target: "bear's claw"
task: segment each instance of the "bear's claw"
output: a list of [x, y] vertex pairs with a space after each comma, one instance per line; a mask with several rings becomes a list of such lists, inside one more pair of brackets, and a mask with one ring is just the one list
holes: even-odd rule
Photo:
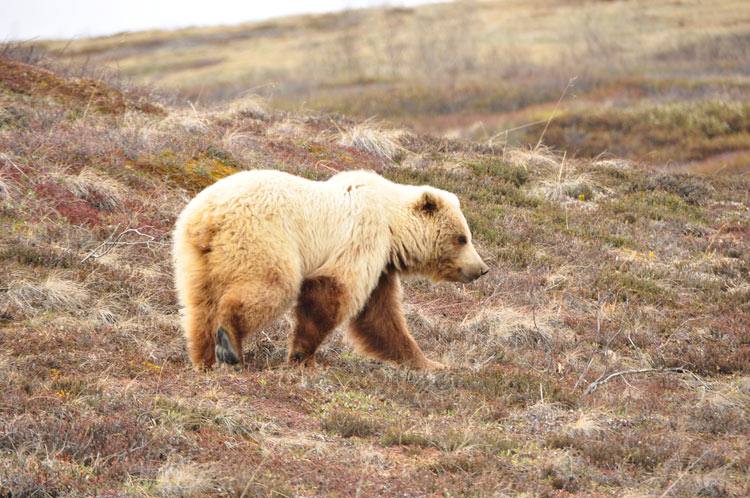
[[289, 354], [288, 359], [288, 363], [291, 365], [311, 368], [315, 368], [315, 358], [314, 354], [306, 354], [302, 352], [294, 352]]
[[217, 331], [216, 336], [216, 344], [215, 349], [216, 361], [220, 363], [225, 363], [231, 365], [237, 365], [240, 361], [239, 357], [234, 348], [225, 329], [220, 326]]

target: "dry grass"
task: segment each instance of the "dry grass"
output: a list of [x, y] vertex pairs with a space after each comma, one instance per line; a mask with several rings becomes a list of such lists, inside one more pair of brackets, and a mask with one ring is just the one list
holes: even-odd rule
[[532, 149], [520, 148], [512, 148], [504, 152], [503, 156], [510, 164], [527, 169], [543, 169], [556, 171], [564, 167], [563, 161], [546, 147]]
[[227, 112], [233, 115], [238, 115], [244, 118], [251, 118], [255, 119], [266, 120], [270, 117], [270, 113], [268, 109], [268, 103], [264, 98], [258, 95], [247, 94], [237, 99], [232, 100], [227, 106], [226, 112]]
[[104, 177], [89, 169], [83, 169], [78, 175], [69, 179], [69, 184], [72, 191], [77, 197], [105, 210], [112, 211], [122, 206], [122, 197], [123, 188], [116, 182], [111, 179]]
[[604, 431], [603, 424], [598, 419], [597, 415], [594, 413], [587, 413], [585, 412], [580, 414], [578, 418], [573, 422], [566, 425], [564, 429], [566, 433], [573, 437], [582, 437], [584, 438], [599, 434]]
[[363, 122], [350, 127], [341, 131], [339, 143], [347, 147], [352, 147], [385, 159], [392, 161], [396, 161], [402, 156], [405, 151], [400, 142], [406, 133], [404, 130], [393, 130], [383, 129], [375, 123], [369, 122]]
[[159, 472], [156, 484], [156, 488], [161, 495], [167, 497], [183, 497], [188, 498], [204, 496], [218, 492], [220, 489], [212, 476], [216, 475], [216, 469], [208, 465], [200, 465], [189, 463], [180, 462], [178, 463], [166, 463]]
[[297, 140], [305, 138], [310, 135], [310, 130], [300, 118], [289, 118], [277, 121], [266, 130], [266, 135], [273, 137], [278, 137], [284, 139], [297, 139]]
[[159, 125], [160, 128], [170, 130], [178, 129], [189, 133], [198, 134], [206, 133], [209, 129], [210, 125], [209, 117], [198, 113], [194, 108], [180, 113], [170, 113]]
[[514, 345], [545, 345], [551, 341], [554, 325], [544, 316], [533, 317], [527, 312], [503, 308], [485, 309], [480, 312], [466, 324], [464, 329], [468, 334], [481, 336], [485, 340], [496, 339]]
[[371, 419], [365, 418], [354, 413], [343, 411], [332, 411], [325, 416], [321, 421], [321, 429], [329, 433], [336, 434], [344, 438], [373, 436], [379, 434], [382, 430], [380, 423]]
[[8, 305], [16, 308], [26, 315], [33, 315], [34, 311], [45, 310], [72, 312], [81, 312], [89, 300], [90, 296], [86, 288], [77, 282], [54, 275], [51, 275], [41, 282], [36, 282], [25, 280], [10, 280], [5, 295]]
[[537, 192], [546, 199], [563, 203], [576, 202], [574, 201], [585, 202], [596, 200], [605, 193], [602, 188], [597, 185], [587, 175], [580, 175], [573, 178], [560, 178], [553, 180], [544, 181], [540, 185]]
[[0, 198], [4, 201], [10, 201], [13, 195], [11, 183], [6, 181], [0, 176]]

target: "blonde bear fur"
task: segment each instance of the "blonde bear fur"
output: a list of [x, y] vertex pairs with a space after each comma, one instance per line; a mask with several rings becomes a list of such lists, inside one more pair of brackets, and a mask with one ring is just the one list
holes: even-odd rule
[[297, 324], [289, 339], [288, 361], [313, 365], [315, 351], [328, 334], [341, 324], [349, 323], [348, 332], [358, 349], [379, 359], [422, 369], [442, 368], [441, 364], [427, 359], [408, 331], [401, 306], [400, 274], [418, 273], [442, 280], [469, 282], [488, 271], [472, 244], [470, 232], [455, 194], [425, 186], [407, 186], [393, 183], [374, 173], [363, 171], [342, 172], [320, 183], [281, 172], [258, 170], [238, 173], [220, 180], [197, 195], [179, 215], [174, 233], [174, 259], [177, 295], [184, 312], [184, 327], [190, 359], [197, 368], [210, 368], [216, 361], [242, 364], [242, 341], [294, 305]]

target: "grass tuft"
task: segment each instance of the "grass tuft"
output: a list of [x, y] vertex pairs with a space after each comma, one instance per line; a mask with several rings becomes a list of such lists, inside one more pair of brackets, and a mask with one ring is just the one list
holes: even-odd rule
[[392, 161], [398, 161], [403, 155], [405, 151], [399, 142], [406, 133], [401, 130], [386, 130], [369, 121], [365, 121], [340, 131], [339, 143], [342, 145], [364, 151], [379, 157]]
[[75, 196], [88, 202], [98, 209], [102, 209], [108, 211], [112, 211], [118, 208], [122, 205], [122, 201], [123, 189], [116, 182], [93, 171], [88, 169], [83, 169], [78, 175], [69, 179], [68, 182], [71, 189]]
[[188, 498], [199, 497], [218, 492], [217, 485], [212, 477], [217, 472], [209, 466], [183, 462], [177, 463], [166, 463], [160, 470], [156, 482], [156, 489], [162, 496], [169, 497], [178, 496]]
[[12, 306], [18, 309], [25, 315], [30, 315], [39, 310], [60, 311], [79, 313], [83, 311], [90, 298], [90, 293], [84, 286], [75, 281], [64, 278], [56, 274], [52, 274], [43, 281], [13, 280], [9, 283], [6, 298]]
[[334, 409], [325, 415], [321, 420], [321, 428], [328, 433], [335, 434], [345, 438], [356, 437], [367, 437], [377, 435], [383, 431], [382, 423], [368, 417], [363, 416], [348, 410]]

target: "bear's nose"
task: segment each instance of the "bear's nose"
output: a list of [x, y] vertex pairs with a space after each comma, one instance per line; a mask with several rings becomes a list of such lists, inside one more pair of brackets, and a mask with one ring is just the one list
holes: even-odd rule
[[489, 272], [489, 268], [485, 265], [480, 266], [482, 267], [476, 267], [470, 270], [461, 270], [461, 274], [464, 282], [470, 282], [475, 280]]

